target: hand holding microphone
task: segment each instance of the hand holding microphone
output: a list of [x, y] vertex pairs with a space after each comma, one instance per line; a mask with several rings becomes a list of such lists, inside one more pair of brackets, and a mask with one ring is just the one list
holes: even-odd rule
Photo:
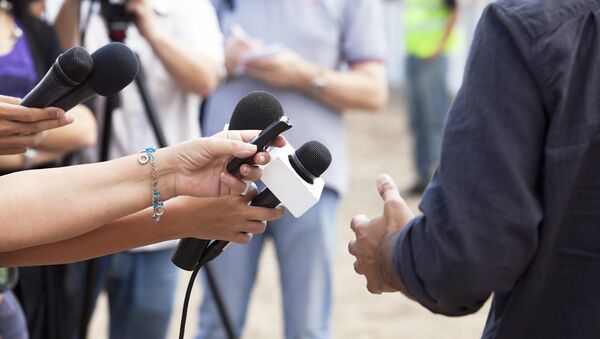
[[45, 131], [67, 125], [73, 122], [73, 117], [59, 108], [31, 108], [20, 105], [21, 101], [20, 99], [0, 95], [0, 155], [20, 154], [25, 152], [27, 147], [34, 147], [38, 145], [45, 135]]
[[131, 82], [137, 74], [139, 67], [139, 63], [132, 51], [123, 44], [111, 43], [101, 48], [90, 56], [84, 48], [77, 46], [70, 49], [59, 56], [51, 68], [37, 85], [21, 100], [0, 95], [0, 155], [25, 153], [27, 147], [34, 147], [44, 138], [44, 131], [64, 126], [73, 122], [72, 116], [65, 112], [82, 102], [89, 99], [98, 94], [105, 96], [115, 94]]
[[[276, 136], [287, 129], [291, 128], [291, 124], [283, 114], [283, 109], [277, 99], [271, 94], [264, 92], [252, 92], [240, 100], [236, 106], [228, 125], [228, 131], [222, 133], [242, 133], [238, 130], [261, 130], [261, 133], [255, 138], [249, 141], [258, 145], [258, 151], [264, 151], [269, 144], [280, 147], [286, 143]], [[197, 266], [201, 256], [210, 241], [201, 239], [190, 238], [186, 238], [181, 240], [175, 253], [172, 258], [173, 263], [180, 268], [191, 271]], [[268, 153], [264, 153], [265, 157], [264, 159], [249, 157], [234, 158], [226, 165], [229, 172], [235, 175], [239, 170], [243, 171], [249, 163], [263, 165], [268, 162]], [[231, 175], [226, 175], [232, 182]]]

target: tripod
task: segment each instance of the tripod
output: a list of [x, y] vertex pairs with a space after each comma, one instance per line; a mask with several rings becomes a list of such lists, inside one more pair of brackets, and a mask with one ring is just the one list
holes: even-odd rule
[[[87, 327], [91, 318], [93, 310], [93, 302], [97, 288], [96, 284], [100, 271], [100, 259], [88, 260], [85, 285], [85, 293], [83, 302], [82, 319], [79, 329], [79, 339], [87, 339]], [[146, 86], [145, 74], [141, 62], [136, 81], [136, 88], [137, 88], [144, 107], [145, 114], [156, 138], [159, 147], [164, 148], [167, 144]], [[120, 107], [120, 96], [117, 94], [107, 98], [105, 107], [104, 122], [102, 126], [102, 142], [99, 153], [100, 162], [108, 160], [111, 135], [112, 119], [114, 109]], [[217, 306], [221, 320], [229, 339], [236, 339], [234, 328], [229, 317], [223, 301], [222, 295], [219, 289], [210, 266], [206, 265], [205, 270], [207, 278], [208, 286], [211, 291]]]

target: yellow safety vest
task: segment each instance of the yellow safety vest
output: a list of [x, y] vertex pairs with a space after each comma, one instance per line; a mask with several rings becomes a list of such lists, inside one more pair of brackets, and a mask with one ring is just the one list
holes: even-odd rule
[[[404, 0], [404, 23], [406, 48], [408, 53], [417, 57], [424, 58], [433, 56], [437, 51], [439, 44], [443, 37], [451, 12], [446, 5], [444, 0]], [[455, 35], [453, 30], [448, 39], [446, 45], [446, 51], [453, 47], [455, 43]]]

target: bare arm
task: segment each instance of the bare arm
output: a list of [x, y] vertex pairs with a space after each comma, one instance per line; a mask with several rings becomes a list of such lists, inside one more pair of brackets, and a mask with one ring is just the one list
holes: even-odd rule
[[[97, 130], [95, 118], [89, 109], [83, 105], [79, 105], [70, 111], [75, 120], [72, 124], [56, 129], [48, 131], [45, 137], [36, 148], [38, 152], [36, 156], [31, 161], [31, 167], [41, 166], [57, 160], [74, 151], [92, 146], [97, 142]], [[18, 170], [23, 168], [24, 161], [22, 155], [6, 155], [0, 157], [0, 169], [9, 170]]]
[[353, 109], [361, 109], [369, 111], [377, 111], [381, 110], [387, 101], [388, 95], [388, 91], [384, 64], [380, 62], [366, 62], [356, 64], [351, 66], [349, 71], [343, 72], [331, 70], [321, 70], [316, 66], [309, 64], [305, 66], [306, 68], [298, 79], [296, 86], [300, 91], [308, 91], [311, 87], [313, 79], [318, 76], [322, 76], [325, 84], [323, 90], [315, 94], [316, 98], [328, 105], [342, 111]]
[[215, 60], [208, 56], [194, 54], [190, 51], [180, 42], [160, 29], [155, 20], [155, 14], [148, 0], [132, 0], [127, 3], [127, 9], [136, 15], [136, 24], [140, 32], [146, 39], [171, 76], [175, 79], [180, 86], [201, 96], [206, 96], [212, 92], [218, 84], [220, 79], [219, 70], [219, 66]]
[[245, 203], [252, 197], [227, 196], [216, 198], [203, 198], [179, 197], [168, 204], [169, 212], [159, 224], [151, 221], [151, 209], [147, 209], [123, 218], [79, 236], [58, 242], [19, 250], [0, 253], [0, 265], [6, 267], [57, 264], [84, 260], [162, 241], [188, 237], [225, 240], [246, 244], [252, 236], [243, 232], [262, 233], [266, 224], [253, 220], [275, 220], [283, 215], [283, 209], [271, 209], [249, 206]]
[[76, 45], [80, 45], [80, 35], [78, 24], [79, 24], [80, 6], [80, 0], [64, 0], [64, 1], [56, 18], [53, 25], [63, 49], [67, 49]]
[[50, 131], [38, 147], [39, 149], [51, 152], [59, 152], [62, 156], [76, 150], [92, 146], [96, 144], [97, 140], [97, 127], [96, 120], [92, 112], [85, 105], [79, 105], [70, 110], [75, 120], [73, 124], [57, 129]]
[[303, 92], [310, 93], [313, 80], [319, 76], [323, 79], [325, 85], [322, 91], [316, 94], [316, 98], [326, 104], [339, 110], [360, 109], [376, 111], [381, 109], [387, 101], [388, 93], [384, 63], [376, 61], [371, 61], [353, 64], [348, 71], [325, 70], [302, 58], [291, 50], [287, 50], [270, 57], [251, 61], [245, 64], [249, 74], [274, 86], [291, 88]]
[[444, 49], [445, 49], [449, 38], [452, 32], [456, 25], [458, 18], [458, 9], [454, 8], [451, 13], [449, 20], [447, 21], [443, 36], [438, 47], [437, 51], [432, 57], [432, 58], [436, 58], [444, 53]]
[[[0, 240], [0, 252], [4, 252], [63, 240], [80, 235], [151, 205], [150, 182], [150, 165], [140, 165], [137, 160], [137, 154], [103, 163], [15, 173], [0, 177], [0, 186], [3, 193], [0, 197], [0, 221], [4, 233]], [[166, 200], [176, 195], [215, 196], [230, 194], [222, 184], [221, 173], [227, 160], [232, 156], [246, 157], [253, 154], [255, 147], [238, 141], [226, 140], [219, 137], [196, 139], [157, 151], [156, 156], [156, 173], [161, 199]], [[229, 132], [226, 137], [247, 141], [257, 134], [253, 131], [240, 133]], [[248, 166], [247, 177], [256, 180], [260, 175], [260, 170]], [[268, 159], [268, 154], [263, 153], [264, 159]]]

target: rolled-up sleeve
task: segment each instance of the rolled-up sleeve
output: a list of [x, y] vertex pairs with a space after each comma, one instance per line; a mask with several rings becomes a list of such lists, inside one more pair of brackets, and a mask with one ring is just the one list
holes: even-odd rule
[[420, 205], [423, 215], [413, 220], [403, 229], [395, 245], [393, 261], [397, 273], [414, 299], [432, 311], [449, 315], [464, 315], [478, 310], [492, 292], [511, 289], [527, 268], [537, 250], [539, 228], [543, 215], [542, 208], [541, 175], [547, 118], [542, 98], [534, 75], [530, 72], [532, 56], [525, 54], [536, 46], [528, 46], [527, 34], [518, 27], [518, 20], [492, 6], [486, 9], [476, 31], [462, 86], [450, 110], [446, 123], [440, 166]]

